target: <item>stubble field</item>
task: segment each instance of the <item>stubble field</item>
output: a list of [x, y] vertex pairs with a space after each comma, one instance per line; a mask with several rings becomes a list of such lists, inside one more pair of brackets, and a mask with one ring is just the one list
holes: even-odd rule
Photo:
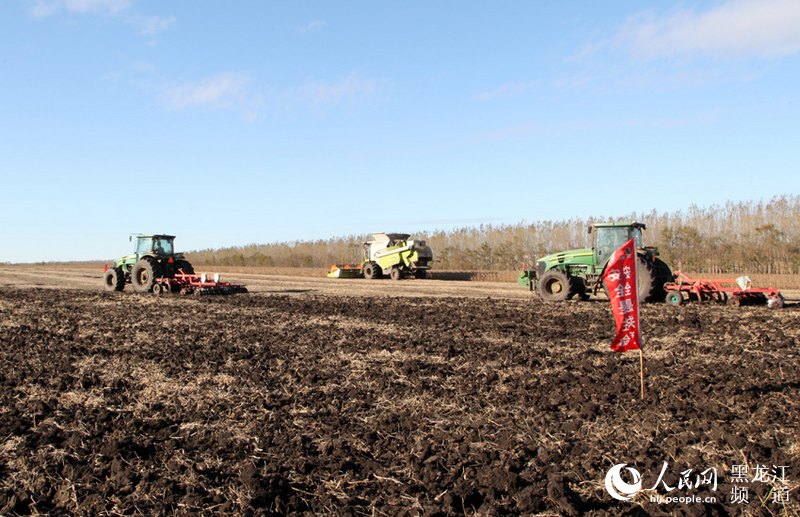
[[[548, 305], [530, 299], [522, 289], [504, 297], [504, 286], [440, 287], [433, 281], [407, 281], [400, 296], [387, 296], [379, 284], [349, 283], [350, 294], [297, 286], [279, 278], [263, 278], [253, 294], [221, 298], [161, 298], [95, 291], [94, 279], [75, 279], [71, 289], [25, 285], [22, 276], [0, 272], [0, 499], [0, 514], [60, 512], [81, 513], [323, 513], [369, 515], [480, 513], [484, 514], [731, 513], [790, 515], [800, 511], [798, 421], [800, 417], [800, 308], [794, 302], [778, 312], [761, 307], [647, 306], [641, 311], [646, 341], [647, 400], [639, 401], [639, 354], [612, 354], [608, 349], [613, 330], [608, 305], [602, 301]], [[666, 461], [665, 488], [641, 491], [630, 501], [616, 501], [605, 490], [604, 477], [613, 464], [625, 463], [641, 472], [645, 490], [654, 484]], [[679, 478], [685, 470], [718, 472], [718, 486], [685, 487]], [[657, 504], [649, 500], [652, 495], [713, 497], [715, 502]], [[785, 465], [785, 481], [753, 474]], [[732, 487], [748, 488], [747, 503], [731, 501]], [[747, 466], [750, 478], [734, 483], [730, 470]], [[787, 502], [775, 501], [786, 488]]]

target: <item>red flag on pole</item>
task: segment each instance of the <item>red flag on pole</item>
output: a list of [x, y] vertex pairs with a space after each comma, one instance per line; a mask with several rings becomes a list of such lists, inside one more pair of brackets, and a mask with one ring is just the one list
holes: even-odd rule
[[607, 265], [603, 277], [610, 299], [616, 327], [616, 335], [610, 348], [615, 352], [642, 349], [642, 342], [639, 321], [639, 305], [636, 272], [637, 255], [634, 240], [632, 239], [614, 252]]

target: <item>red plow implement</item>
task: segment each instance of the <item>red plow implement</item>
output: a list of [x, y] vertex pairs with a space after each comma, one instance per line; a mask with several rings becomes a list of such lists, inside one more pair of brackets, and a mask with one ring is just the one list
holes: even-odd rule
[[174, 293], [186, 295], [194, 294], [199, 296], [214, 295], [225, 295], [243, 293], [248, 292], [245, 286], [220, 281], [219, 274], [210, 275], [205, 273], [201, 274], [185, 274], [182, 269], [171, 277], [166, 277], [156, 278], [152, 290], [153, 294], [160, 295]]
[[736, 279], [728, 279], [692, 278], [680, 271], [675, 271], [675, 281], [664, 285], [667, 294], [665, 300], [668, 304], [677, 305], [688, 302], [704, 302], [711, 301], [735, 306], [746, 305], [761, 305], [766, 304], [772, 308], [779, 308], [784, 306], [784, 298], [778, 290], [773, 288], [752, 288], [749, 277], [740, 277]]

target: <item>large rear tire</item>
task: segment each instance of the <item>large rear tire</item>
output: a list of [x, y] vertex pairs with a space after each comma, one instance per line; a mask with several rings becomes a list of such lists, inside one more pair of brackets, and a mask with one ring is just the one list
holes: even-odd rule
[[144, 293], [151, 291], [153, 285], [156, 277], [160, 276], [159, 268], [157, 263], [151, 259], [147, 258], [143, 258], [135, 264], [131, 272], [131, 282], [135, 292]]
[[[641, 303], [645, 303], [653, 301], [653, 297], [657, 282], [656, 277], [656, 272], [653, 267], [640, 256], [637, 261], [637, 269], [636, 273], [638, 286], [638, 298]], [[663, 300], [663, 294], [662, 296], [658, 301]]]
[[538, 284], [538, 292], [541, 299], [546, 302], [556, 302], [566, 300], [570, 292], [570, 282], [566, 273], [558, 269], [551, 269], [543, 274]]
[[122, 272], [121, 268], [110, 268], [104, 273], [103, 280], [104, 288], [108, 291], [121, 291], [124, 289], [125, 281], [124, 273]]
[[382, 270], [378, 264], [374, 262], [367, 262], [363, 268], [364, 277], [367, 279], [376, 279], [381, 278], [382, 274]]
[[177, 260], [174, 265], [175, 271], [182, 270], [184, 274], [194, 274], [195, 272], [192, 264], [185, 260]]

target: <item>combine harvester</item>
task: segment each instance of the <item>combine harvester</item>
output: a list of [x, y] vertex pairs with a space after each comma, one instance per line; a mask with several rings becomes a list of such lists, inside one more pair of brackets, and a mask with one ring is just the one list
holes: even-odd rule
[[671, 305], [680, 305], [687, 302], [709, 302], [726, 303], [733, 306], [748, 305], [761, 305], [766, 304], [771, 308], [780, 308], [784, 306], [784, 298], [778, 290], [773, 288], [753, 288], [751, 280], [746, 275], [735, 279], [694, 279], [679, 271], [675, 271], [675, 281], [663, 285], [666, 292], [665, 302]]
[[175, 253], [173, 244], [175, 237], [168, 235], [146, 235], [136, 234], [137, 241], [133, 254], [121, 257], [104, 266], [103, 285], [107, 291], [123, 291], [126, 284], [131, 284], [136, 293], [152, 293], [159, 295], [174, 293], [204, 295], [222, 295], [248, 292], [245, 286], [220, 281], [219, 274], [196, 274], [192, 265], [187, 261], [182, 253]]
[[364, 243], [364, 258], [361, 265], [347, 264], [333, 264], [327, 276], [331, 278], [358, 278], [377, 279], [387, 276], [394, 280], [398, 280], [411, 276], [420, 279], [426, 278], [433, 258], [432, 251], [425, 241], [411, 239], [411, 234], [391, 233], [374, 233], [368, 241]]

